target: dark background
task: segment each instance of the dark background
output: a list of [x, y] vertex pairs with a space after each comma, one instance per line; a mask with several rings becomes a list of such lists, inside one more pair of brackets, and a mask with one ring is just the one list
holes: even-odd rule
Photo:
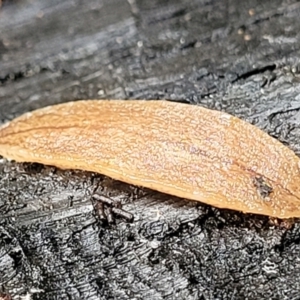
[[[3, 1], [0, 11], [0, 122], [5, 122], [25, 112], [52, 104], [81, 99], [168, 99], [189, 102], [233, 114], [256, 125], [300, 154], [300, 76], [299, 72], [300, 2], [291, 0], [244, 1], [182, 0], [178, 1], [156, 0], [126, 0], [80, 1], [37, 0], [10, 1]], [[297, 221], [289, 228], [278, 225], [267, 217], [258, 216], [223, 210], [128, 185], [98, 174], [72, 170], [63, 171], [55, 168], [33, 164], [18, 164], [1, 159], [0, 164], [0, 281], [2, 297], [10, 295], [15, 299], [26, 296], [30, 299], [294, 299], [300, 298], [300, 227]], [[125, 209], [133, 213], [136, 219], [132, 224], [118, 217], [115, 224], [109, 225], [96, 218], [90, 199], [91, 194], [96, 185], [100, 186], [103, 194], [122, 202]]]

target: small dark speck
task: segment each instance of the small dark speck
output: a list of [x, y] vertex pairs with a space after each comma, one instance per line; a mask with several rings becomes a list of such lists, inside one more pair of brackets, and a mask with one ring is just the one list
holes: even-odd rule
[[263, 177], [259, 176], [255, 177], [254, 176], [253, 182], [255, 187], [256, 187], [262, 198], [266, 198], [273, 192], [273, 188], [265, 181]]
[[181, 50], [190, 48], [194, 48], [197, 42], [197, 40], [193, 40], [188, 42], [187, 42], [183, 44], [180, 48]]
[[37, 163], [25, 163], [23, 164], [25, 172], [36, 174], [40, 173], [43, 170], [44, 166], [44, 165]]

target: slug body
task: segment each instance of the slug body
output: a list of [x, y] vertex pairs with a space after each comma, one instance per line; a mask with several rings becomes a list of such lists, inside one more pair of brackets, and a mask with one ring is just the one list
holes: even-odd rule
[[254, 126], [226, 113], [211, 110], [196, 106], [165, 101], [88, 100], [72, 102], [48, 107], [26, 114], [0, 127], [0, 155], [21, 162], [36, 162], [61, 168], [81, 169], [100, 173], [118, 180], [219, 207], [282, 218], [300, 217], [300, 182], [299, 159], [292, 151], [276, 140]]

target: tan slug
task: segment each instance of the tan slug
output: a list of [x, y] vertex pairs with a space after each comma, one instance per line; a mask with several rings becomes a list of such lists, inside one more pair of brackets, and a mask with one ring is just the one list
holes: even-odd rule
[[19, 162], [35, 162], [62, 168], [87, 170], [97, 172], [128, 183], [138, 185], [173, 195], [209, 204], [216, 207], [283, 218], [300, 217], [300, 189], [299, 158], [288, 148], [256, 127], [227, 113], [211, 110], [198, 106], [165, 101], [117, 100], [85, 100], [51, 106], [27, 113], [0, 127], [0, 155]]

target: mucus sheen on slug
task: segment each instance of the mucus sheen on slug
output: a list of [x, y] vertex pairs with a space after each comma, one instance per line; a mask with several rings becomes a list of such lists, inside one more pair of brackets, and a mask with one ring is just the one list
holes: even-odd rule
[[23, 115], [0, 127], [0, 155], [21, 162], [35, 162], [65, 169], [78, 169], [97, 172], [128, 183], [142, 186], [162, 192], [212, 205], [218, 207], [282, 218], [300, 217], [300, 195], [299, 158], [288, 148], [256, 127], [227, 113], [211, 110], [198, 106], [165, 101], [121, 100], [84, 100], [46, 107]]

